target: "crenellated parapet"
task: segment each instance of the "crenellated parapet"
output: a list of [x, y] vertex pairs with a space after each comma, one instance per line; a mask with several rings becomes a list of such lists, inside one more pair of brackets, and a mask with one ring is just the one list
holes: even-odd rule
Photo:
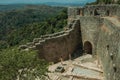
[[112, 4], [106, 5], [102, 4], [104, 5], [88, 5], [84, 7], [69, 7], [68, 10], [68, 20], [69, 22], [73, 20], [71, 19], [74, 19], [78, 17], [79, 16], [98, 16], [102, 17], [111, 16], [116, 16], [120, 17], [120, 13], [119, 15], [120, 11], [120, 5], [116, 4]]
[[42, 34], [40, 38], [35, 38], [34, 37], [33, 42], [30, 42], [24, 45], [21, 45], [20, 48], [23, 49], [21, 48], [25, 49], [27, 48], [28, 49], [35, 49], [36, 45], [40, 44], [46, 41], [46, 40], [53, 39], [58, 37], [63, 36], [70, 33], [74, 28], [73, 24], [74, 26], [74, 21], [76, 20], [72, 21], [72, 22], [68, 24], [67, 30], [66, 30], [59, 32], [51, 34], [43, 35]]
[[52, 34], [46, 35], [44, 35], [39, 38], [35, 38], [33, 41], [33, 42], [28, 43], [25, 45], [24, 46], [22, 45], [19, 47], [21, 48], [26, 46], [25, 50], [26, 49], [34, 49], [38, 50], [39, 56], [41, 58], [43, 58], [48, 61], [53, 62], [58, 62], [61, 56], [64, 60], [68, 59], [68, 56], [73, 54], [79, 45], [80, 43], [80, 29], [79, 29], [80, 27], [79, 22], [81, 21], [77, 20], [74, 20], [73, 22], [68, 25], [68, 28], [70, 29], [67, 30]]

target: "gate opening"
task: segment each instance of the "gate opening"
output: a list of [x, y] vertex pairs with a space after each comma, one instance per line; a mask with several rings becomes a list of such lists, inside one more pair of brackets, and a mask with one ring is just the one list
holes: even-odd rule
[[88, 41], [87, 40], [84, 44], [84, 52], [88, 54], [92, 54], [92, 44]]

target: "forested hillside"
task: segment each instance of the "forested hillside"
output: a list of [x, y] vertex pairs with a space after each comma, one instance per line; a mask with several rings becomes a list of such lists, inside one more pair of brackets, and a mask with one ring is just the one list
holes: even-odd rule
[[44, 60], [38, 59], [36, 51], [19, 51], [17, 47], [15, 47], [13, 48], [5, 49], [0, 51], [0, 80], [34, 80], [38, 78], [40, 78], [40, 80], [46, 80], [44, 78], [46, 71], [47, 73], [48, 62], [47, 62]]
[[22, 8], [11, 10], [4, 11], [0, 12], [0, 49], [6, 48], [11, 46], [15, 46], [16, 45], [25, 43], [33, 40], [33, 38], [36, 38], [41, 36], [41, 35], [53, 33], [60, 31], [61, 31], [66, 24], [67, 23], [66, 18], [67, 20], [67, 12], [66, 8], [58, 7], [53, 7], [42, 5], [43, 6], [33, 5], [28, 5], [23, 8]]
[[39, 59], [37, 51], [33, 50], [25, 51], [20, 51], [17, 47], [21, 44], [26, 44], [26, 43], [31, 41], [35, 38], [37, 38], [41, 36], [42, 35], [54, 33], [62, 30], [66, 26], [67, 20], [67, 12], [66, 8], [60, 7], [55, 7], [34, 5], [27, 5], [27, 6], [5, 7], [5, 10], [4, 8], [0, 8], [0, 80], [34, 80], [38, 79], [42, 80], [46, 80], [45, 78], [47, 77], [46, 74], [49, 63], [44, 60], [40, 59]]

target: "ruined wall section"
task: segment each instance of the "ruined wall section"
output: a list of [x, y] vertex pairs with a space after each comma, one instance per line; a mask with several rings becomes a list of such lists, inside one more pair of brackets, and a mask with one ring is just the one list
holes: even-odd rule
[[80, 17], [80, 21], [81, 31], [83, 44], [84, 47], [84, 43], [87, 41], [88, 41], [92, 44], [93, 54], [94, 56], [96, 53], [96, 46], [98, 41], [99, 33], [100, 26], [102, 25], [102, 19], [99, 17]]
[[116, 4], [112, 5], [114, 4], [110, 5], [111, 4], [107, 5], [95, 5], [85, 6], [84, 11], [84, 15], [87, 16], [102, 16], [100, 17], [109, 16], [119, 16], [120, 17], [119, 12], [120, 8], [119, 5]]
[[99, 35], [99, 39], [97, 45], [97, 54], [100, 59], [101, 62], [103, 66], [103, 70], [106, 78], [106, 80], [119, 80], [120, 78], [120, 74], [119, 76], [120, 72], [120, 63], [119, 65], [120, 57], [120, 31], [119, 33], [120, 29], [120, 26], [116, 26], [114, 23], [110, 23], [112, 22], [106, 19], [104, 19], [104, 25], [101, 27]]
[[69, 7], [68, 10], [68, 23], [71, 23], [73, 21], [71, 20], [78, 19], [79, 16], [94, 16], [92, 17], [96, 16], [103, 17], [109, 17], [107, 16], [112, 17], [116, 17], [114, 16], [120, 17], [120, 5], [116, 4], [111, 4], [107, 5], [88, 5], [82, 8], [83, 7]]
[[73, 23], [69, 24], [70, 27], [71, 25], [71, 29], [70, 29], [66, 31], [64, 31], [50, 35], [46, 35], [41, 37], [42, 38], [38, 38], [34, 39], [34, 41], [33, 42], [28, 44], [28, 46], [27, 44], [28, 48], [30, 48], [38, 50], [39, 56], [40, 58], [44, 58], [46, 60], [50, 62], [56, 62], [60, 61], [60, 57], [61, 58], [64, 60], [68, 59], [69, 55], [73, 54], [79, 45], [80, 43], [80, 24], [79, 22], [81, 21], [77, 20], [74, 20]]
[[69, 7], [68, 10], [68, 24], [72, 22], [74, 19], [78, 19], [80, 15], [81, 17], [83, 14], [83, 8], [77, 7]]

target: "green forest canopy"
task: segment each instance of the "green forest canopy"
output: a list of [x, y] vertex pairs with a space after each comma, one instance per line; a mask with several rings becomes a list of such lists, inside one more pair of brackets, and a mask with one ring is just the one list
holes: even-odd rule
[[[20, 51], [16, 48], [18, 47], [14, 47], [14, 48], [5, 49], [1, 51], [0, 52], [0, 80], [17, 80], [18, 76], [20, 80], [35, 80], [35, 78], [39, 77], [39, 78], [43, 76], [41, 75], [45, 75], [46, 71], [47, 73], [48, 62], [47, 62], [44, 60], [38, 59], [38, 55], [37, 57], [38, 54], [34, 51]], [[27, 76], [24, 76], [25, 75]]]
[[53, 7], [42, 5], [44, 6], [34, 6], [29, 5], [22, 9], [21, 8], [19, 9], [7, 11], [4, 11], [0, 13], [0, 49], [6, 48], [8, 47], [17, 45], [32, 41], [35, 38], [37, 38], [41, 36], [42, 35], [54, 33], [62, 30], [65, 25], [66, 27], [67, 19], [67, 9], [62, 7]]

